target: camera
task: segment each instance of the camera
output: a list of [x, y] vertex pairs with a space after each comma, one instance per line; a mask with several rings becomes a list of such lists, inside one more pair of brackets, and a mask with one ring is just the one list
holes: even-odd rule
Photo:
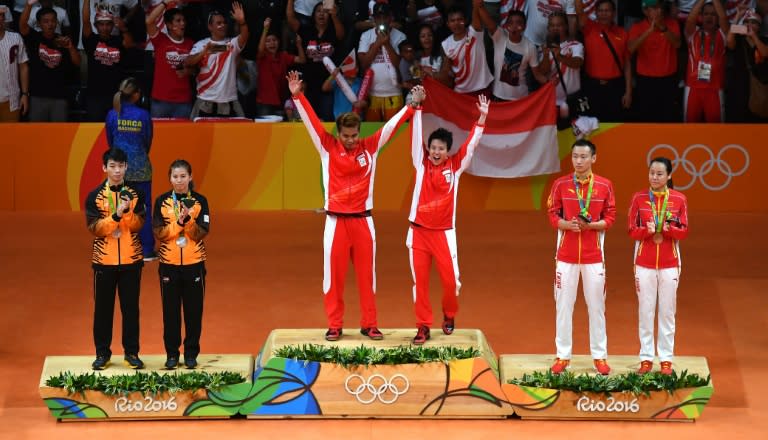
[[546, 46], [552, 48], [559, 48], [561, 43], [561, 38], [559, 34], [557, 35], [548, 35], [546, 39]]
[[746, 35], [747, 33], [747, 26], [743, 24], [732, 24], [730, 28], [730, 31], [734, 34]]
[[388, 28], [386, 24], [381, 24], [377, 26], [377, 29], [378, 33], [386, 34], [388, 30]]

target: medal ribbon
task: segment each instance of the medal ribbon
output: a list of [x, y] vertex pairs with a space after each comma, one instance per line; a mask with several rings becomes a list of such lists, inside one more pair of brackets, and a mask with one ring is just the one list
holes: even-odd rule
[[[111, 213], [114, 214], [116, 213], [116, 207], [118, 203], [119, 193], [112, 191], [110, 187], [109, 182], [105, 182], [105, 186], [107, 193], [107, 197]], [[123, 184], [121, 191], [126, 189], [125, 185]], [[114, 199], [113, 201], [112, 194], [114, 194]]]
[[667, 207], [669, 195], [669, 191], [667, 190], [665, 191], [661, 209], [657, 211], [657, 202], [652, 189], [649, 189], [649, 197], [651, 204], [653, 218], [656, 225], [656, 232], [658, 233], [662, 231], [663, 223], [670, 214], [667, 210]]
[[[705, 58], [705, 42], [706, 34], [703, 29], [700, 32], [701, 39], [700, 37], [700, 55], [702, 59]], [[714, 55], [715, 45], [715, 39], [713, 35], [710, 39], [710, 48], [709, 55], [708, 59], [711, 61]]]
[[593, 186], [594, 180], [591, 175], [588, 177], [589, 183], [587, 191], [586, 201], [582, 198], [580, 185], [577, 177], [574, 172], [573, 179], [580, 208], [579, 214], [587, 218], [590, 218], [588, 211], [591, 200], [593, 190]]

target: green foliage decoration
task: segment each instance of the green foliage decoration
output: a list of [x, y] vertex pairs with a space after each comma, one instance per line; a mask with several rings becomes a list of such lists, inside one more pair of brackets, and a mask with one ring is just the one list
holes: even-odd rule
[[589, 392], [609, 394], [615, 392], [627, 392], [637, 395], [644, 394], [648, 396], [652, 391], [666, 391], [672, 395], [677, 389], [702, 387], [710, 385], [711, 379], [709, 375], [704, 379], [696, 373], [690, 374], [686, 370], [679, 372], [675, 371], [670, 375], [665, 375], [658, 372], [652, 372], [644, 374], [638, 374], [634, 372], [609, 376], [584, 374], [576, 375], [568, 371], [558, 374], [554, 374], [550, 371], [543, 372], [539, 371], [524, 375], [520, 378], [508, 379], [508, 383], [520, 386], [571, 391], [579, 393]]
[[107, 376], [93, 372], [80, 374], [75, 374], [69, 371], [65, 371], [56, 376], [51, 376], [46, 380], [45, 385], [54, 388], [63, 388], [71, 395], [88, 391], [98, 391], [108, 395], [125, 395], [135, 392], [139, 392], [143, 395], [154, 395], [166, 392], [173, 394], [182, 391], [191, 391], [200, 389], [217, 390], [225, 386], [245, 382], [245, 378], [241, 374], [227, 371], [223, 372], [212, 372], [196, 371], [173, 374], [164, 373], [160, 375], [157, 371]]
[[303, 344], [301, 345], [289, 345], [281, 347], [273, 351], [273, 356], [289, 359], [337, 364], [345, 368], [350, 368], [363, 365], [384, 365], [419, 364], [430, 362], [438, 362], [447, 363], [451, 361], [478, 357], [482, 354], [477, 348], [473, 347], [464, 348], [452, 346], [442, 346], [430, 347], [405, 345], [389, 348], [379, 348], [362, 345], [355, 347], [326, 346], [317, 344]]

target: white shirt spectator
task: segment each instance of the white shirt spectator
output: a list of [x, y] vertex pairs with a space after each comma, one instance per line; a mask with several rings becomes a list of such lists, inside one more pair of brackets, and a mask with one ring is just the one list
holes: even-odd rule
[[[376, 55], [371, 65], [374, 75], [370, 93], [371, 96], [383, 97], [396, 96], [401, 93], [398, 83], [397, 72], [398, 66], [394, 66], [382, 47]], [[377, 36], [375, 27], [364, 32], [361, 36], [358, 49], [358, 53], [367, 53], [376, 40]], [[406, 38], [405, 34], [392, 27], [389, 34], [390, 43], [396, 53], [399, 53], [398, 47]]]
[[315, 6], [322, 1], [320, 0], [295, 0], [294, 5], [294, 11], [305, 16], [311, 17]]
[[9, 102], [10, 111], [15, 111], [19, 109], [20, 93], [21, 93], [19, 81], [19, 65], [28, 62], [28, 58], [25, 48], [24, 42], [20, 34], [6, 30], [4, 35], [0, 41], [0, 102]]
[[515, 100], [523, 98], [529, 94], [528, 85], [526, 81], [526, 73], [529, 67], [535, 67], [539, 65], [536, 48], [533, 43], [523, 36], [518, 44], [510, 41], [506, 29], [498, 26], [496, 31], [492, 36], [494, 47], [494, 62], [495, 70], [493, 90], [493, 95], [503, 100]]
[[219, 52], [212, 52], [200, 62], [200, 70], [197, 76], [197, 97], [203, 100], [218, 103], [225, 103], [237, 100], [236, 74], [237, 70], [236, 58], [242, 49], [239, 45], [237, 36], [220, 41], [216, 41], [206, 38], [195, 43], [190, 53], [191, 57], [203, 51], [210, 40], [217, 44], [227, 46], [226, 50]]
[[494, 80], [486, 61], [485, 46], [483, 38], [483, 32], [474, 30], [471, 25], [467, 29], [467, 35], [461, 40], [455, 40], [453, 35], [446, 38], [441, 45], [446, 56], [451, 64], [451, 68], [454, 75], [454, 91], [461, 93], [471, 93], [485, 88]]
[[[568, 94], [572, 94], [580, 90], [580, 69], [572, 68], [558, 62], [560, 69]], [[564, 56], [570, 55], [575, 58], [584, 58], [584, 48], [583, 44], [575, 40], [569, 40], [560, 43], [560, 54]], [[551, 73], [551, 77], [557, 83], [556, 92], [556, 104], [560, 105], [564, 103], [567, 97], [559, 78], [558, 74], [555, 70], [556, 66], [555, 61], [550, 53]]]
[[[54, 5], [53, 8], [57, 15], [58, 23], [55, 32], [62, 35], [62, 27], [70, 28], [70, 21], [66, 10], [58, 6]], [[29, 26], [36, 31], [40, 32], [42, 31], [36, 20], [36, 13], [43, 7], [38, 3], [32, 6], [28, 23]]]
[[527, 18], [525, 37], [538, 46], [544, 45], [546, 39], [548, 22], [548, 17], [555, 11], [562, 10], [568, 15], [576, 15], [574, 0], [527, 0], [525, 6], [524, 12]]

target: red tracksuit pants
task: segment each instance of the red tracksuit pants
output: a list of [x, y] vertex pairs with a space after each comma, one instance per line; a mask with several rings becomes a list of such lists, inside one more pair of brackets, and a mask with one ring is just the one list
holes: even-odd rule
[[684, 92], [684, 122], [710, 122], [715, 123], [720, 122], [724, 122], [724, 94], [723, 90], [711, 89], [691, 88], [686, 86]]
[[417, 326], [422, 326], [432, 327], [433, 317], [430, 302], [429, 287], [430, 271], [433, 257], [436, 262], [438, 273], [443, 287], [442, 306], [444, 316], [454, 318], [458, 310], [458, 298], [460, 286], [455, 230], [434, 230], [412, 225], [409, 229], [406, 244], [409, 250], [410, 264], [414, 282], [413, 293]]
[[355, 268], [358, 287], [361, 313], [360, 328], [377, 327], [377, 316], [375, 300], [375, 249], [376, 251], [374, 223], [371, 217], [343, 217], [329, 214], [326, 218], [323, 247], [324, 251], [323, 286], [325, 311], [329, 328], [342, 328], [344, 313], [344, 288], [350, 257]]

